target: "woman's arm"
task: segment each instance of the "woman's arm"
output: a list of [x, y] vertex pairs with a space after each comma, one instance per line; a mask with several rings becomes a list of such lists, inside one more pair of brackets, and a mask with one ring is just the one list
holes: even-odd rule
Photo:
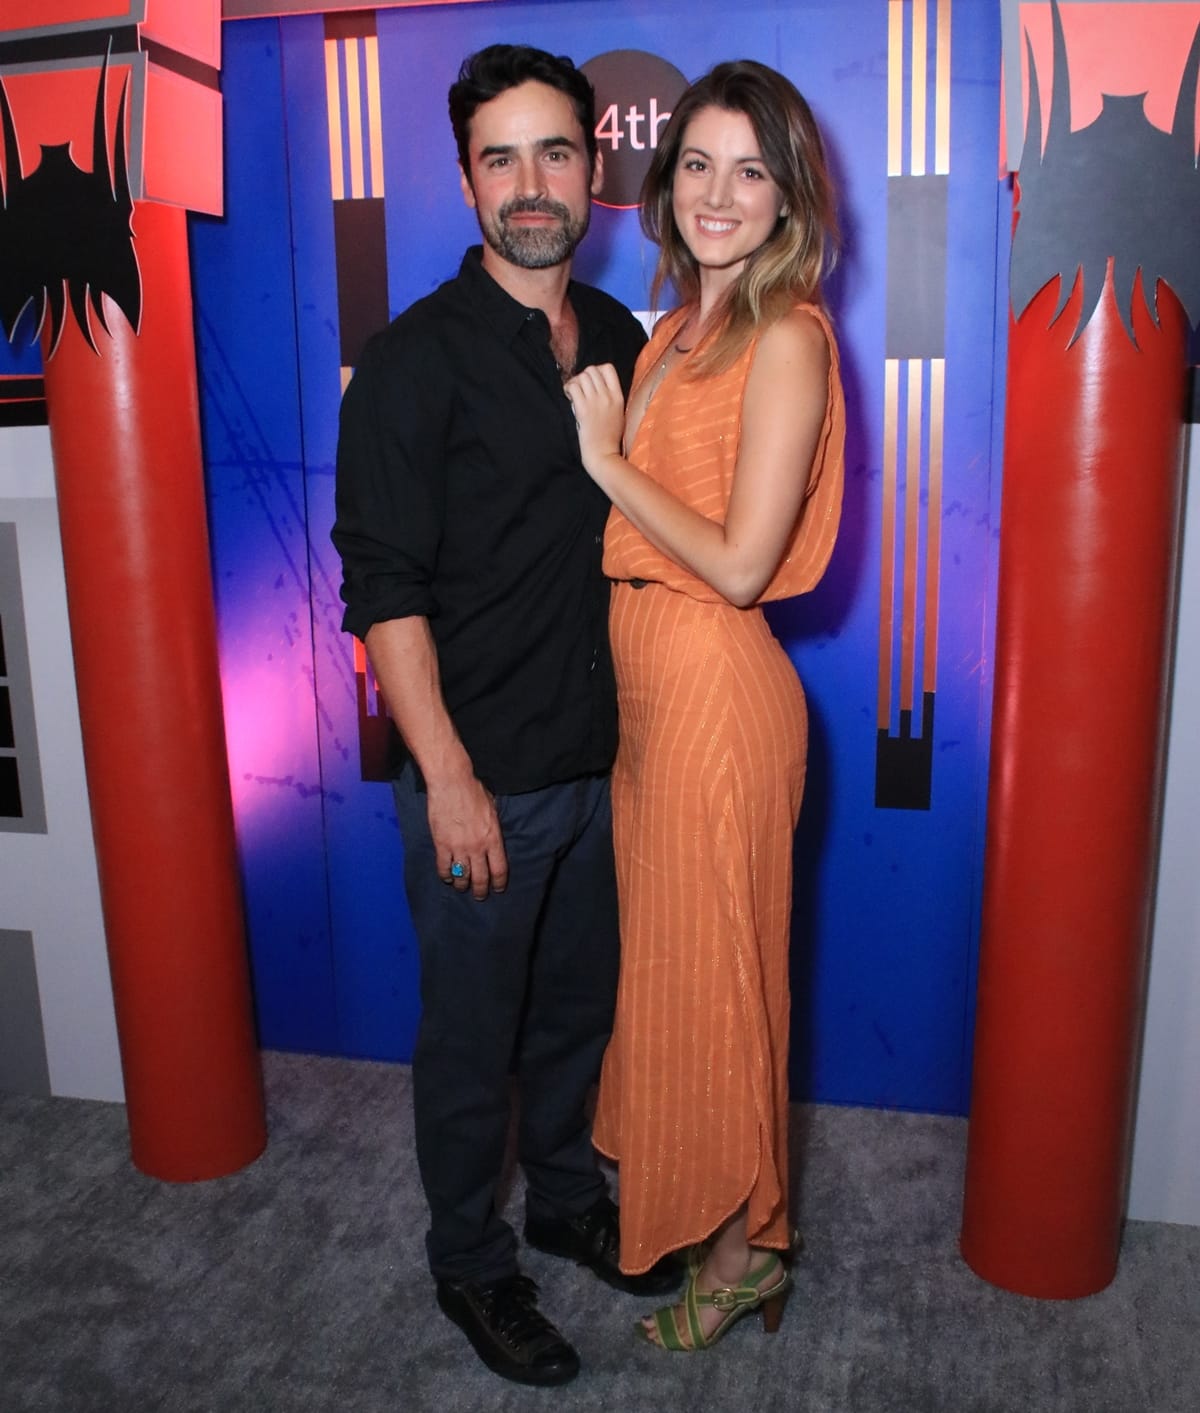
[[725, 524], [721, 525], [692, 510], [620, 455], [624, 403], [615, 373], [609, 365], [586, 368], [565, 386], [579, 424], [581, 453], [585, 469], [638, 530], [661, 551], [706, 582], [731, 603], [742, 608], [754, 603], [773, 577], [797, 520], [825, 414], [830, 354], [824, 329], [812, 315], [797, 309], [772, 326], [761, 336], [747, 381], [738, 456]]

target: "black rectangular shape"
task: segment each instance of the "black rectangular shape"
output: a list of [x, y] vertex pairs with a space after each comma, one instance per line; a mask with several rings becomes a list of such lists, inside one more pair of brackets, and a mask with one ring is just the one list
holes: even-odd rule
[[17, 761], [14, 756], [0, 756], [0, 817], [11, 819], [21, 819], [23, 815]]
[[14, 375], [0, 375], [0, 401], [20, 401], [44, 399], [45, 393], [44, 379], [39, 375], [12, 374]]
[[5, 684], [0, 684], [0, 748], [15, 749], [15, 738], [9, 686]]
[[128, 24], [109, 29], [100, 27], [54, 32], [21, 39], [0, 42], [0, 71], [11, 67], [43, 64], [64, 59], [94, 59], [101, 62], [111, 42], [111, 54], [114, 61], [119, 61], [125, 55], [138, 52], [138, 25]]
[[326, 14], [324, 21], [325, 39], [330, 40], [341, 40], [371, 36], [377, 34], [375, 12], [371, 10], [359, 10], [336, 14]]
[[48, 426], [48, 417], [47, 406], [44, 399], [32, 399], [0, 400], [0, 426]]
[[356, 366], [366, 340], [389, 323], [385, 211], [383, 198], [357, 198], [334, 201], [334, 224], [339, 316], [340, 358], [342, 367]]
[[881, 728], [877, 737], [875, 808], [929, 810], [931, 805], [934, 693], [925, 693], [923, 697], [921, 735], [917, 739], [912, 736], [911, 711], [900, 711], [900, 735], [894, 738]]

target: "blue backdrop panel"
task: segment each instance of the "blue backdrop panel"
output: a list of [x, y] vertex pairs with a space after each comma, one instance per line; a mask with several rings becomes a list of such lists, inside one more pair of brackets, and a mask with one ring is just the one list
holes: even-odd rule
[[317, 745], [305, 460], [301, 436], [281, 62], [277, 23], [249, 22], [228, 33], [223, 77], [230, 134], [224, 219], [194, 218], [191, 226], [198, 364], [226, 726], [260, 1037], [270, 1047], [335, 1051], [341, 1047], [332, 962], [324, 849], [323, 790]]
[[812, 45], [798, 27], [789, 31], [781, 66], [805, 89], [813, 53], [830, 54], [839, 93], [819, 114], [830, 133], [844, 196], [847, 253], [832, 294], [844, 348], [849, 415], [847, 494], [841, 539], [830, 572], [816, 592], [771, 614], [797, 665], [813, 714], [809, 787], [798, 835], [792, 1071], [795, 1091], [826, 1100], [959, 1112], [967, 1108], [990, 708], [990, 645], [1000, 462], [993, 455], [997, 219], [998, 20], [989, 7], [954, 8], [946, 274], [946, 393], [937, 684], [931, 803], [928, 811], [875, 808], [872, 747], [878, 677], [883, 349], [887, 230], [884, 6], [863, 5], [861, 26], [843, 19], [845, 29], [862, 35], [861, 47]]
[[0, 330], [0, 377], [41, 375], [42, 367], [40, 348], [34, 338], [35, 328], [31, 305], [25, 311], [14, 328], [14, 337], [11, 343]]
[[[881, 503], [887, 255], [888, 5], [879, 0], [781, 3], [738, 6], [736, 51], [783, 69], [808, 96], [825, 131], [842, 194], [847, 251], [829, 292], [842, 344], [850, 421], [845, 526], [827, 579], [812, 596], [772, 609], [772, 621], [804, 680], [812, 719], [810, 781], [797, 847], [793, 1077], [796, 1096], [959, 1112], [965, 1105], [985, 786], [994, 538], [995, 274], [997, 267], [998, 20], [989, 7], [958, 5], [953, 12], [947, 239], [946, 383], [936, 724], [929, 810], [875, 808], [881, 614]], [[230, 216], [195, 244], [200, 310], [255, 310], [254, 330], [225, 352], [263, 430], [268, 407], [280, 407], [270, 485], [300, 498], [307, 525], [311, 655], [277, 652], [296, 601], [279, 584], [283, 566], [279, 532], [270, 516], [245, 500], [246, 475], [213, 445], [213, 521], [227, 672], [277, 653], [277, 684], [290, 700], [266, 704], [277, 735], [245, 769], [254, 777], [319, 781], [319, 793], [274, 790], [270, 814], [239, 799], [251, 895], [256, 987], [268, 1042], [357, 1055], [407, 1057], [418, 1011], [415, 955], [400, 886], [401, 853], [387, 786], [360, 780], [352, 644], [339, 630], [336, 560], [328, 543], [339, 392], [338, 304], [322, 20], [318, 18], [225, 25]], [[463, 54], [492, 41], [530, 41], [582, 61], [614, 49], [646, 49], [693, 77], [731, 53], [728, 7], [703, 0], [586, 0], [398, 9], [377, 13], [389, 299], [395, 313], [452, 275], [478, 228], [461, 198], [445, 95]], [[576, 272], [644, 310], [653, 262], [633, 212], [597, 208]], [[299, 927], [328, 877], [329, 925], [299, 981], [293, 966]], [[263, 359], [263, 316], [292, 295], [296, 321], [290, 354]], [[288, 193], [281, 191], [280, 132], [286, 132]], [[273, 37], [280, 36], [283, 99], [269, 112], [280, 77]], [[291, 1009], [297, 1018], [285, 1043], [277, 1020]], [[304, 470], [290, 471], [299, 438]], [[295, 756], [285, 771], [269, 753]], [[320, 772], [312, 762], [315, 717]]]
[[338, 405], [341, 392], [338, 312], [330, 175], [323, 22], [317, 17], [283, 23], [295, 289], [312, 588], [313, 682], [316, 691], [325, 820], [324, 857], [330, 897], [332, 969], [338, 1009], [338, 1052], [354, 1056], [409, 1058], [418, 1012], [416, 951], [402, 890], [402, 859], [389, 786], [361, 781], [352, 639], [341, 632], [340, 564], [331, 544]]

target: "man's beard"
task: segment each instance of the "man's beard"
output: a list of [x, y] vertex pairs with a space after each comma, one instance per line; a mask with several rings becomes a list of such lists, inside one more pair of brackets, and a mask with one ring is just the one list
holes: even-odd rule
[[[482, 233], [489, 246], [509, 263], [523, 269], [542, 269], [558, 265], [570, 257], [588, 229], [590, 214], [590, 204], [578, 220], [572, 217], [568, 207], [561, 203], [545, 199], [518, 198], [503, 204], [493, 219], [486, 224], [481, 215], [479, 222]], [[508, 224], [508, 217], [532, 213], [557, 217], [560, 223], [557, 227], [535, 228], [515, 228]]]

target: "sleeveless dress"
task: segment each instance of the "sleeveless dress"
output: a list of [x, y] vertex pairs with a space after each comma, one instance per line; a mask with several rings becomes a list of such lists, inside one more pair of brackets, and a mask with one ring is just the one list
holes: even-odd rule
[[[644, 1271], [667, 1252], [703, 1240], [745, 1203], [750, 1241], [761, 1247], [787, 1248], [788, 978], [793, 838], [803, 787], [807, 734], [806, 704], [794, 669], [757, 607], [739, 609], [655, 548], [614, 507], [606, 532], [604, 570], [615, 582], [609, 623], [619, 691], [620, 741], [613, 777], [614, 834], [620, 906], [621, 964], [616, 1022], [603, 1065], [594, 1130], [596, 1148], [620, 1163], [621, 1267], [631, 1273]], [[722, 522], [729, 500], [738, 448], [742, 401], [757, 339], [727, 371], [698, 381], [681, 376], [686, 365], [674, 366], [651, 397], [629, 451], [631, 461], [703, 515]], [[826, 413], [802, 509], [783, 560], [760, 601], [792, 596], [812, 588], [828, 563], [840, 515], [843, 475], [844, 409], [836, 345], [823, 311], [802, 304], [825, 329], [831, 356]], [[662, 319], [636, 367], [635, 384], [653, 374], [683, 321], [679, 311]]]

